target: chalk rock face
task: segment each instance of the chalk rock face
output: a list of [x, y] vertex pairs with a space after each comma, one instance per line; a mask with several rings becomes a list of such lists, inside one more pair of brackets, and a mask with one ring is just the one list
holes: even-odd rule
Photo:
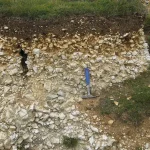
[[[112, 150], [117, 148], [112, 144], [116, 142], [112, 135], [104, 134], [101, 125], [101, 120], [99, 121], [99, 125], [94, 124], [88, 115], [84, 112], [80, 112], [77, 108], [76, 103], [82, 101], [82, 95], [87, 94], [84, 72], [84, 68], [88, 67], [90, 71], [92, 92], [98, 95], [101, 89], [111, 86], [115, 83], [119, 83], [129, 78], [135, 78], [139, 73], [144, 71], [147, 69], [149, 57], [148, 46], [145, 42], [143, 31], [141, 30], [133, 34], [127, 45], [124, 42], [126, 38], [130, 35], [129, 33], [122, 35], [107, 35], [103, 36], [87, 35], [85, 37], [81, 37], [78, 35], [73, 36], [71, 39], [67, 38], [58, 39], [52, 34], [45, 38], [35, 35], [30, 47], [24, 42], [23, 47], [29, 52], [28, 61], [27, 59], [28, 72], [26, 75], [22, 75], [22, 70], [20, 56], [8, 56], [8, 54], [3, 51], [4, 45], [9, 51], [10, 44], [13, 48], [14, 41], [16, 43], [18, 39], [14, 38], [9, 40], [9, 46], [7, 42], [0, 40], [0, 60], [4, 65], [0, 66], [0, 98], [1, 102], [0, 109], [0, 149], [8, 149], [16, 150], [20, 148], [27, 149], [63, 150], [67, 148], [63, 144], [63, 139], [65, 136], [78, 139], [78, 150], [88, 149], [89, 150], [95, 150], [108, 149]], [[115, 122], [112, 119], [107, 122], [109, 126], [113, 126]], [[144, 143], [146, 150], [149, 150], [149, 143]], [[135, 43], [134, 37], [139, 38]], [[68, 31], [64, 27], [63, 31]], [[122, 138], [120, 141], [123, 146]]]

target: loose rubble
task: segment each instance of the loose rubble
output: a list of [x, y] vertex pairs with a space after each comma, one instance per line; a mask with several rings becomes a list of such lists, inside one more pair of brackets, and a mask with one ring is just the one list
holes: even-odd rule
[[[79, 138], [78, 150], [98, 150], [106, 148], [115, 150], [116, 139], [112, 136], [105, 133], [101, 130], [101, 124], [98, 129], [89, 119], [87, 114], [78, 111], [75, 105], [76, 102], [82, 101], [81, 97], [86, 91], [83, 67], [89, 67], [91, 72], [91, 81], [92, 91], [98, 94], [102, 88], [106, 88], [108, 86], [112, 86], [112, 84], [122, 82], [128, 78], [135, 78], [139, 73], [144, 71], [147, 69], [150, 58], [148, 51], [148, 46], [144, 38], [143, 31], [139, 29], [138, 33], [134, 33], [127, 46], [124, 39], [128, 34], [121, 37], [117, 35], [111, 37], [110, 35], [96, 37], [89, 35], [82, 38], [78, 35], [76, 35], [71, 39], [57, 40], [55, 37], [51, 38], [42, 39], [42, 37], [34, 38], [30, 48], [26, 42], [22, 44], [23, 49], [28, 50], [28, 57], [27, 61], [28, 71], [26, 76], [22, 76], [22, 69], [20, 65], [20, 55], [8, 55], [9, 50], [16, 50], [13, 46], [13, 42], [9, 44], [3, 40], [0, 40], [1, 49], [0, 58], [1, 63], [0, 70], [0, 97], [1, 101], [0, 112], [0, 149], [19, 150], [20, 147], [41, 150], [64, 150], [65, 148], [62, 142], [64, 136]], [[146, 143], [145, 150], [150, 150], [150, 143]], [[113, 124], [114, 120], [110, 120], [107, 124]]]

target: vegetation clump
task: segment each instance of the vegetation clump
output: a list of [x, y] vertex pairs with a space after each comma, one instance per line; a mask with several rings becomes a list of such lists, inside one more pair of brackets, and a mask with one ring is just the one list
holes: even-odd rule
[[78, 138], [73, 138], [65, 136], [64, 135], [63, 141], [63, 145], [64, 145], [68, 148], [73, 148], [77, 147], [79, 139], [78, 141]]

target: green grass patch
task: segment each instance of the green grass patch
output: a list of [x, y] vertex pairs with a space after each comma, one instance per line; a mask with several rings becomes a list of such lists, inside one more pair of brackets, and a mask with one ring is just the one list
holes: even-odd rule
[[78, 144], [79, 140], [78, 138], [73, 138], [65, 136], [63, 138], [63, 145], [68, 148], [76, 148]]
[[148, 44], [150, 48], [150, 35], [147, 35], [146, 37], [146, 41]]
[[91, 0], [93, 1], [87, 0], [83, 0], [85, 1], [79, 0], [0, 0], [0, 13], [4, 15], [20, 17], [39, 18], [46, 18], [60, 16], [76, 15], [85, 14], [90, 14], [106, 16], [119, 16], [134, 15], [132, 14], [137, 13], [141, 14], [145, 13], [145, 7], [141, 4], [140, 0], [129, 0], [131, 1], [125, 0], [118, 1], [116, 0]]
[[[132, 124], [136, 126], [140, 125], [145, 117], [149, 117], [150, 115], [150, 70], [148, 69], [147, 71], [143, 73], [135, 79], [131, 79], [126, 81], [120, 85], [115, 85], [112, 87], [108, 89], [103, 91], [104, 93], [108, 93], [104, 96], [103, 100], [100, 101], [100, 112], [105, 115], [111, 115], [117, 119], [119, 119], [124, 122]], [[117, 103], [115, 102], [118, 102], [118, 105], [116, 105]]]
[[150, 14], [147, 14], [146, 19], [145, 17], [144, 27], [146, 28], [150, 28]]

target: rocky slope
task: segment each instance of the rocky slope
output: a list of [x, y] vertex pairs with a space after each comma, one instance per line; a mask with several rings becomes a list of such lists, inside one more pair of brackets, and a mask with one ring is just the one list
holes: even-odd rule
[[[76, 149], [79, 150], [93, 150], [108, 149], [131, 150], [130, 145], [122, 146], [122, 143], [117, 144], [118, 141], [112, 136], [103, 131], [100, 124], [98, 129], [90, 120], [87, 114], [79, 111], [76, 107], [76, 102], [82, 101], [81, 96], [86, 93], [86, 88], [84, 74], [84, 68], [89, 66], [91, 73], [91, 80], [92, 92], [97, 95], [100, 95], [101, 89], [113, 85], [111, 84], [121, 82], [128, 78], [134, 78], [141, 72], [145, 71], [148, 66], [148, 62], [150, 58], [148, 51], [148, 46], [145, 40], [143, 31], [141, 28], [140, 30], [122, 34], [111, 34], [102, 35], [88, 34], [80, 36], [79, 34], [75, 34], [71, 37], [64, 36], [66, 37], [59, 38], [52, 33], [42, 36], [33, 34], [33, 39], [29, 42], [23, 39], [1, 35], [0, 40], [0, 60], [1, 64], [0, 69], [0, 97], [1, 101], [0, 110], [0, 149], [17, 150], [21, 149], [42, 150], [62, 150], [67, 149], [63, 144], [63, 137], [65, 136], [79, 138], [79, 143]], [[25, 74], [22, 67], [21, 62], [22, 56], [19, 55], [20, 47], [28, 54], [26, 63], [29, 71]], [[146, 150], [150, 149], [150, 143], [144, 143], [143, 147]], [[5, 25], [4, 30], [8, 30], [10, 28]], [[67, 31], [63, 27], [61, 30]]]

